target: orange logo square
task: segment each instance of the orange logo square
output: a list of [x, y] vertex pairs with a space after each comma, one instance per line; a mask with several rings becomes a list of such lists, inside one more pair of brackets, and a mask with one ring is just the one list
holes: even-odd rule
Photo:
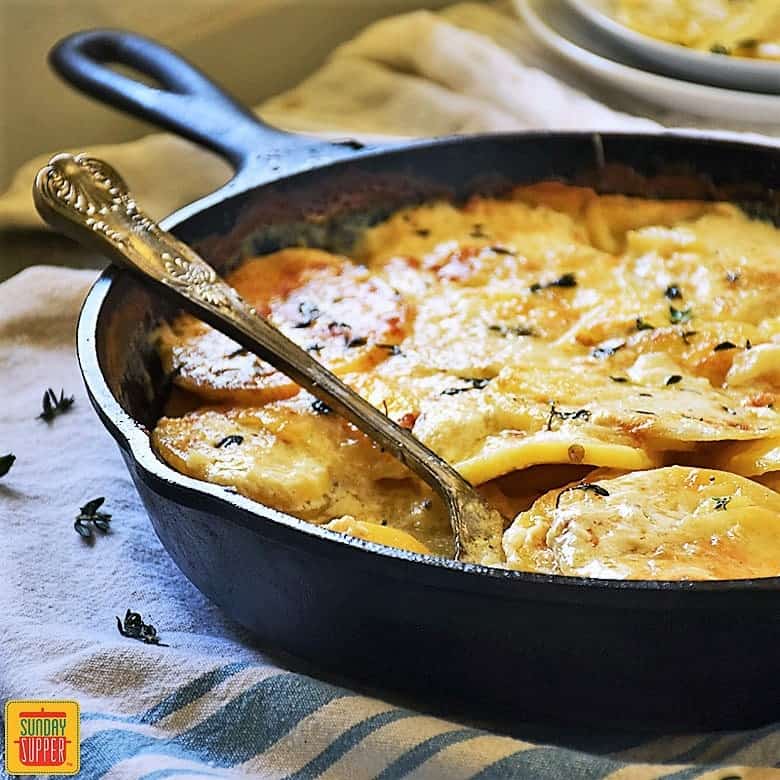
[[9, 700], [5, 706], [5, 770], [10, 774], [30, 775], [39, 774], [56, 774], [69, 775], [76, 774], [80, 769], [79, 714], [79, 704], [73, 701], [27, 700]]

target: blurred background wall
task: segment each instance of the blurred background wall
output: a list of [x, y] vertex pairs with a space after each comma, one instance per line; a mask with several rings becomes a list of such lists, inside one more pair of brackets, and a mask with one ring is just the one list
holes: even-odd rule
[[152, 36], [174, 47], [250, 105], [294, 85], [315, 68], [335, 46], [372, 21], [385, 15], [424, 7], [433, 9], [446, 5], [448, 0], [227, 0], [0, 0], [0, 191], [5, 188], [16, 166], [37, 154], [81, 145], [129, 140], [151, 131], [149, 127], [78, 95], [49, 71], [45, 57], [52, 44], [70, 32], [95, 27], [120, 27]]

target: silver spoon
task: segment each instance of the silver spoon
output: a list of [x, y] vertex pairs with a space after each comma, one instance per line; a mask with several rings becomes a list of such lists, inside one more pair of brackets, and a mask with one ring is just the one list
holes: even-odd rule
[[143, 280], [279, 370], [329, 406], [426, 481], [446, 502], [454, 535], [454, 558], [489, 565], [504, 561], [501, 544], [503, 520], [459, 473], [432, 451], [364, 399], [255, 311], [194, 251], [160, 227], [137, 206], [123, 179], [108, 163], [83, 155], [59, 154], [35, 176], [34, 201], [43, 219], [67, 236], [108, 256], [111, 260], [141, 276]]

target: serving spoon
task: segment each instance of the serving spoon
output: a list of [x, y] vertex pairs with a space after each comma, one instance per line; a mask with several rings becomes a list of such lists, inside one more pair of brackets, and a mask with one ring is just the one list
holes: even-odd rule
[[36, 208], [47, 223], [83, 245], [98, 250], [120, 266], [140, 276], [143, 281], [264, 360], [333, 409], [414, 472], [441, 496], [447, 506], [454, 537], [454, 559], [490, 565], [504, 561], [501, 543], [503, 519], [456, 470], [407, 431], [382, 413], [276, 328], [243, 299], [203, 258], [140, 210], [123, 179], [108, 163], [86, 155], [58, 154], [37, 173], [33, 191]]

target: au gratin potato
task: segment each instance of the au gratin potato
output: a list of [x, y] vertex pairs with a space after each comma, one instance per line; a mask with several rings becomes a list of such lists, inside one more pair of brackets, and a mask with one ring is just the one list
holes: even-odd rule
[[[455, 466], [505, 517], [504, 566], [518, 570], [590, 577], [706, 580], [780, 575], [780, 253], [780, 231], [724, 202], [634, 199], [551, 182], [517, 188], [505, 198], [475, 197], [460, 206], [440, 201], [402, 210], [366, 231], [349, 258], [312, 248], [291, 248], [247, 261], [227, 278], [259, 311], [377, 407]], [[230, 487], [261, 503], [337, 532], [420, 553], [451, 556], [453, 540], [445, 507], [428, 487], [344, 420], [254, 355], [189, 315], [182, 315], [159, 330], [159, 352], [176, 388], [152, 435], [155, 450], [180, 472]]]
[[715, 54], [780, 61], [780, 6], [776, 0], [617, 0], [617, 19], [640, 33], [668, 42]]

